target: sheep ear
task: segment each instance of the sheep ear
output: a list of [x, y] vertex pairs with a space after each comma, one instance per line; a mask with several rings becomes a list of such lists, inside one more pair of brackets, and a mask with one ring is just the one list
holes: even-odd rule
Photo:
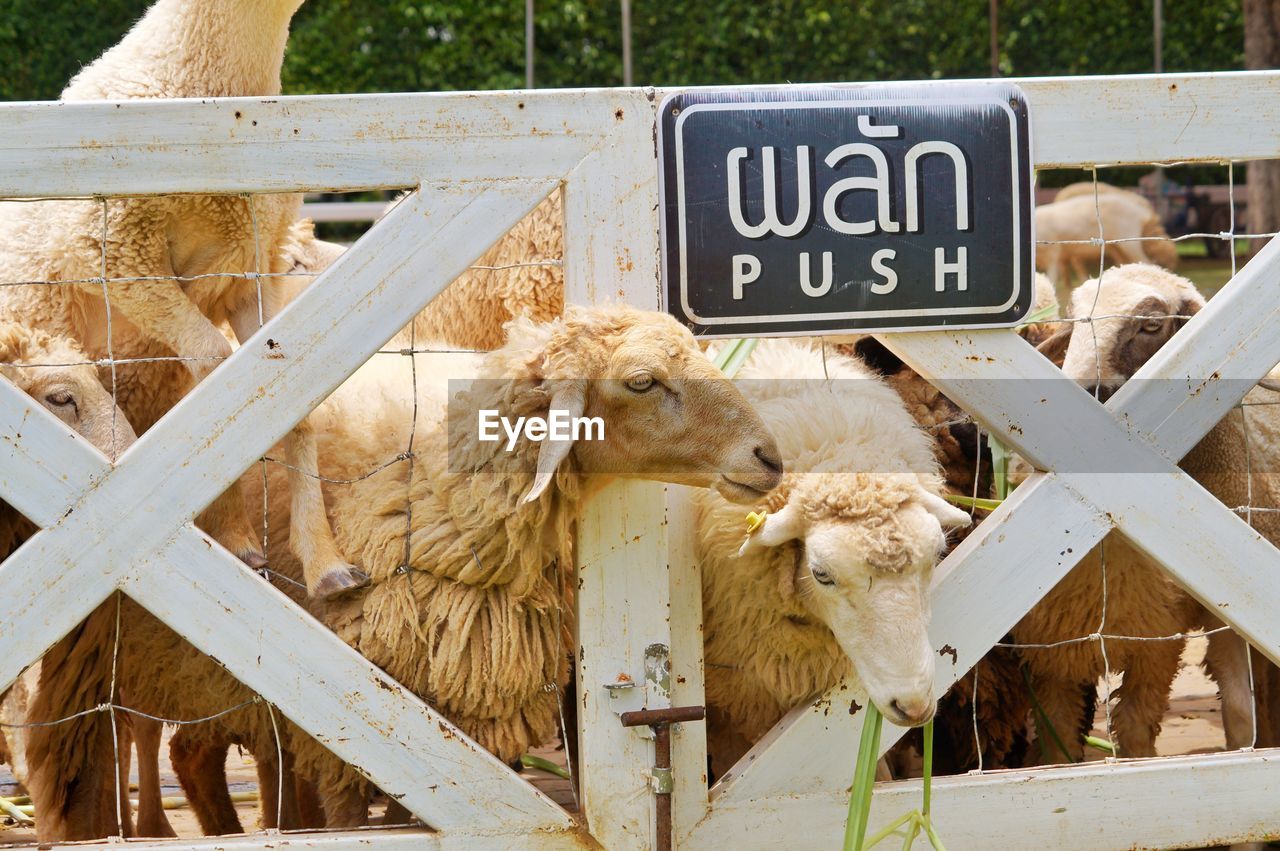
[[1074, 323], [1069, 323], [1064, 327], [1059, 329], [1043, 342], [1036, 347], [1038, 351], [1057, 366], [1061, 368], [1064, 362], [1071, 338]]
[[919, 497], [920, 504], [939, 521], [943, 529], [960, 528], [969, 526], [972, 521], [971, 515], [933, 493], [922, 490]]
[[[559, 466], [568, 456], [574, 445], [572, 440], [547, 440], [542, 441], [539, 450], [536, 474], [532, 486], [522, 501], [526, 503], [536, 500], [547, 488], [553, 480]], [[562, 410], [567, 412], [571, 422], [576, 418], [584, 416], [587, 385], [585, 379], [563, 381], [552, 396], [549, 410]]]
[[750, 552], [777, 546], [800, 537], [803, 531], [802, 518], [799, 511], [791, 504], [787, 504], [778, 512], [766, 515], [760, 526], [749, 533], [738, 554], [744, 555]]

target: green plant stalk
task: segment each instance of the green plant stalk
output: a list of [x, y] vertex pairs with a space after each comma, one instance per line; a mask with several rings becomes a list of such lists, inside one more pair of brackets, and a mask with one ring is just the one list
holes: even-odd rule
[[[1021, 665], [1020, 670], [1024, 683], [1028, 691], [1037, 720], [1037, 730], [1047, 731], [1053, 742], [1068, 762], [1075, 763], [1076, 761], [1067, 750], [1063, 741], [1041, 705], [1031, 682], [1029, 674], [1025, 665]], [[1044, 745], [1043, 736], [1038, 736], [1042, 755], [1048, 757]]]
[[882, 716], [874, 704], [869, 700], [863, 724], [853, 784], [851, 790], [843, 847], [844, 851], [862, 851], [867, 827], [882, 727]]
[[1010, 490], [1009, 485], [1008, 473], [1009, 451], [996, 437], [988, 434], [988, 444], [992, 459], [993, 481], [997, 499], [1002, 500], [1007, 498]]
[[713, 360], [713, 364], [722, 371], [724, 370], [729, 361], [740, 346], [745, 342], [744, 339], [734, 339], [726, 342], [724, 346], [717, 354]]
[[733, 378], [754, 350], [758, 343], [758, 339], [754, 338], [731, 340], [719, 353], [713, 362], [728, 378]]
[[530, 754], [523, 754], [520, 759], [522, 766], [527, 769], [535, 769], [544, 771], [566, 780], [572, 780], [569, 772], [564, 768], [543, 758]]
[[1095, 749], [1113, 756], [1115, 755], [1115, 749], [1111, 742], [1091, 735], [1083, 735], [1084, 744]]
[[1016, 330], [1020, 330], [1030, 325], [1056, 317], [1058, 312], [1058, 305], [1055, 303], [1047, 305], [1033, 312], [1024, 318], [1023, 322], [1016, 327]]
[[944, 494], [944, 497], [949, 501], [955, 504], [966, 507], [990, 511], [994, 510], [1001, 504], [1001, 500], [994, 499], [978, 498], [968, 496], [952, 494]]

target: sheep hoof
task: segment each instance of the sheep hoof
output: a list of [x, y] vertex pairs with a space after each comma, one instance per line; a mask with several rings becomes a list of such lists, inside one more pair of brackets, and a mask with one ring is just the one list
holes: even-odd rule
[[318, 599], [329, 600], [365, 587], [369, 585], [370, 579], [368, 575], [355, 567], [343, 566], [332, 569], [323, 575], [311, 593], [311, 596]]
[[238, 558], [249, 567], [255, 570], [259, 570], [267, 566], [268, 560], [263, 553], [255, 549], [250, 549], [237, 553]]

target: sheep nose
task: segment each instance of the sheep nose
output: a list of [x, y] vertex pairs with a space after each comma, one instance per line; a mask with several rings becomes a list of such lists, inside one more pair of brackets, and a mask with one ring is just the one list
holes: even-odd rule
[[933, 718], [937, 703], [930, 697], [915, 697], [911, 698], [896, 698], [890, 701], [890, 707], [899, 717], [891, 719], [896, 725], [913, 727], [923, 725]]
[[781, 476], [783, 472], [783, 465], [776, 447], [760, 445], [754, 449], [754, 456], [771, 472]]

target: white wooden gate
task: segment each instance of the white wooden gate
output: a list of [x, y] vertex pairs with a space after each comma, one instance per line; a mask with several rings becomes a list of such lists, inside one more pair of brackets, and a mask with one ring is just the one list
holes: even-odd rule
[[[179, 842], [180, 847], [385, 846], [653, 846], [652, 742], [617, 721], [621, 710], [702, 703], [699, 586], [680, 489], [640, 483], [614, 485], [596, 500], [579, 532], [579, 686], [583, 826], [393, 683], [190, 525], [195, 515], [559, 182], [565, 187], [568, 300], [659, 305], [655, 112], [665, 91], [619, 90], [0, 106], [0, 196], [22, 198], [419, 187], [281, 315], [237, 352], [113, 465], [12, 386], [0, 381], [0, 493], [43, 529], [0, 567], [0, 683], [6, 684], [119, 587], [430, 824], [437, 832], [372, 831]], [[1280, 246], [1269, 246], [1139, 374], [1185, 381], [1132, 382], [1104, 408], [1063, 380], [1045, 398], [1045, 381], [966, 381], [976, 377], [1052, 378], [1059, 374], [1008, 331], [899, 334], [884, 342], [1042, 470], [1069, 470], [1086, 443], [1062, 425], [1066, 419], [1123, 444], [1159, 479], [1048, 472], [1034, 476], [948, 559], [936, 586], [932, 635], [957, 650], [957, 665], [939, 667], [940, 689], [975, 662], [1105, 533], [1116, 525], [1271, 659], [1280, 662], [1278, 553], [1173, 465], [1239, 398], [1240, 378], [1257, 378], [1280, 359]], [[935, 820], [950, 847], [1192, 845], [1280, 832], [1276, 752], [1257, 751], [948, 778], [935, 783]], [[1034, 160], [1040, 166], [1280, 158], [1280, 74], [1021, 80], [1032, 107]], [[795, 711], [709, 793], [705, 783], [705, 738], [700, 724], [681, 725], [674, 736], [675, 830], [680, 848], [838, 844], [858, 735], [856, 720], [810, 707]], [[905, 809], [919, 784], [901, 782], [877, 790], [872, 826]], [[645, 651], [654, 644], [671, 647], [671, 694], [645, 684]]]

